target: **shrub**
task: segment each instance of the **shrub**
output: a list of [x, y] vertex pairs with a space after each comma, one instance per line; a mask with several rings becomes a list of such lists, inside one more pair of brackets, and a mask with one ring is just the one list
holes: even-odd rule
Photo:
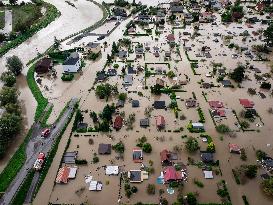
[[263, 82], [260, 87], [260, 88], [270, 90], [271, 88], [271, 83], [265, 82]]
[[93, 158], [93, 163], [98, 163], [99, 162], [99, 158], [96, 153], [94, 153]]
[[258, 160], [261, 160], [267, 157], [267, 155], [264, 151], [260, 150], [257, 150], [256, 152], [256, 156]]
[[201, 188], [205, 187], [204, 186], [204, 184], [200, 181], [198, 179], [194, 178], [193, 180], [194, 184]]
[[74, 78], [74, 74], [70, 73], [68, 74], [64, 73], [61, 78], [63, 81], [72, 81]]
[[199, 148], [198, 142], [195, 138], [191, 137], [186, 141], [186, 148], [189, 153], [192, 153], [198, 150]]
[[187, 201], [189, 205], [197, 205], [197, 201], [196, 197], [194, 193], [188, 193], [187, 196]]
[[87, 164], [87, 160], [85, 159], [78, 159], [80, 160], [76, 159], [75, 162], [75, 164], [80, 165], [86, 165]]
[[230, 132], [230, 129], [227, 125], [221, 124], [216, 127], [217, 132], [221, 133], [225, 133]]
[[154, 195], [155, 193], [155, 185], [153, 184], [149, 184], [148, 183], [147, 188], [146, 190], [149, 195]]
[[152, 151], [152, 147], [150, 143], [145, 143], [145, 145], [144, 143], [142, 147], [143, 151], [143, 152], [147, 153], [151, 153]]
[[112, 146], [112, 147], [116, 152], [120, 153], [124, 153], [125, 147], [122, 141], [121, 141], [115, 145]]
[[273, 195], [273, 178], [268, 178], [270, 179], [266, 179], [262, 181], [261, 185], [263, 192], [267, 195], [272, 197]]

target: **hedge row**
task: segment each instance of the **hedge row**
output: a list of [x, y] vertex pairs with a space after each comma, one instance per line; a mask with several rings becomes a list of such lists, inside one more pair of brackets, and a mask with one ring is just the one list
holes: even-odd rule
[[35, 114], [35, 121], [39, 120], [39, 119], [41, 116], [48, 103], [48, 101], [42, 94], [37, 84], [36, 83], [34, 76], [35, 68], [35, 64], [33, 64], [29, 69], [27, 73], [27, 82], [30, 89], [33, 95], [37, 102], [37, 106]]

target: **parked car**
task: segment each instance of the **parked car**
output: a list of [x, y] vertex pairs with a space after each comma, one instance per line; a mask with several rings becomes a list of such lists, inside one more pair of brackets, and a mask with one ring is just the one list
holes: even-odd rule
[[44, 137], [48, 137], [50, 133], [50, 129], [48, 128], [46, 128], [46, 129], [42, 131], [41, 137], [46, 138]]

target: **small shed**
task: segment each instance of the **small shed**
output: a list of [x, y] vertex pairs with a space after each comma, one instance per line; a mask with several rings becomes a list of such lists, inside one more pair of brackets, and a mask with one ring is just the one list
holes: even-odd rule
[[102, 155], [109, 154], [111, 154], [111, 144], [105, 144], [101, 143], [100, 145], [99, 143], [98, 153]]
[[140, 119], [140, 127], [145, 127], [143, 128], [149, 127], [149, 118], [143, 118], [145, 119]]

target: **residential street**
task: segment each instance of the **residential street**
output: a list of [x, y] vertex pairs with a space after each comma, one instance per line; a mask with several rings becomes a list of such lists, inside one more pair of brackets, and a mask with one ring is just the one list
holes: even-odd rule
[[[27, 155], [27, 159], [25, 163], [22, 168], [13, 181], [1, 199], [0, 204], [6, 205], [10, 203], [29, 172], [33, 165], [39, 152], [43, 152], [47, 154], [50, 150], [56, 139], [68, 121], [70, 116], [73, 112], [73, 109], [78, 100], [77, 98], [72, 98], [69, 105], [58, 122], [56, 124], [56, 128], [52, 129], [49, 137], [42, 139], [40, 136], [43, 129], [41, 127], [39, 123], [36, 123], [33, 128], [33, 131], [31, 139], [28, 144], [26, 150]], [[33, 182], [30, 188], [30, 191], [27, 196], [26, 201], [30, 202], [37, 183], [39, 179], [39, 174], [35, 174], [35, 177], [33, 178]]]

